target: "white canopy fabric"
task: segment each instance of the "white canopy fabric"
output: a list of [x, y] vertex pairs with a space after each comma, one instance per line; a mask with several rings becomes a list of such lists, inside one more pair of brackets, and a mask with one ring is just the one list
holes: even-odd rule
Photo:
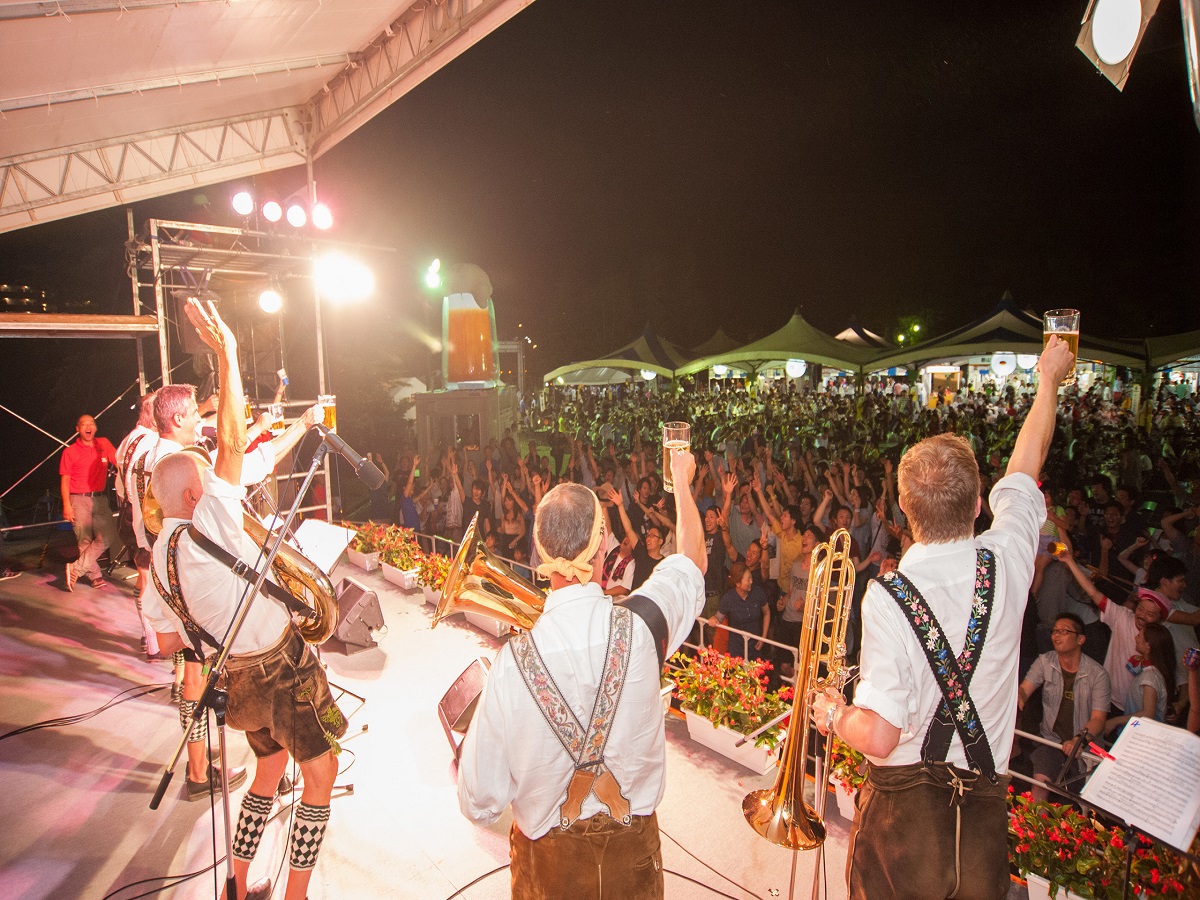
[[584, 385], [602, 385], [619, 383], [639, 378], [642, 370], [654, 372], [658, 377], [675, 378], [676, 370], [691, 358], [686, 352], [676, 345], [659, 337], [648, 324], [637, 339], [599, 358], [575, 362], [548, 372], [543, 379], [546, 383], [556, 382], [561, 377], [563, 384]]
[[1150, 369], [1156, 369], [1185, 360], [1200, 358], [1200, 330], [1179, 334], [1146, 338], [1147, 354]]
[[316, 158], [530, 3], [524, 0], [33, 0], [0, 0], [5, 69], [0, 96], [0, 231], [299, 164]]
[[685, 375], [702, 371], [718, 364], [743, 369], [757, 370], [772, 364], [782, 365], [789, 359], [795, 358], [843, 370], [856, 370], [871, 356], [871, 350], [840, 341], [813, 327], [796, 311], [783, 327], [761, 339], [727, 351], [697, 358], [683, 365], [676, 374]]

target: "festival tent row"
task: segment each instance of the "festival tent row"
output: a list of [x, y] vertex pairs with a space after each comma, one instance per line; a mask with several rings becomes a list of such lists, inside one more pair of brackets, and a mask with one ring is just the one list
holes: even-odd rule
[[[904, 368], [912, 371], [932, 364], [959, 365], [988, 360], [997, 352], [1038, 355], [1044, 345], [1040, 318], [1019, 308], [1007, 292], [997, 306], [983, 318], [913, 347], [894, 348], [870, 331], [853, 326], [833, 337], [810, 325], [797, 310], [783, 327], [758, 340], [740, 346], [721, 330], [689, 352], [656, 335], [648, 324], [638, 339], [602, 357], [561, 366], [544, 376], [547, 383], [600, 385], [630, 381], [644, 371], [674, 379], [724, 366], [753, 374], [767, 369], [784, 367], [788, 360], [800, 360], [838, 371], [870, 374]], [[1200, 331], [1140, 340], [1099, 339], [1085, 332], [1081, 337], [1079, 357], [1084, 360], [1139, 370], [1151, 370], [1200, 356]]]

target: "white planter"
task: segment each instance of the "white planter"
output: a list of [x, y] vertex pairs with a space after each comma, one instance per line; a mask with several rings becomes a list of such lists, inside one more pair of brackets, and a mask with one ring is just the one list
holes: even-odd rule
[[688, 727], [689, 736], [697, 742], [759, 774], [764, 774], [776, 763], [773, 751], [754, 746], [754, 741], [748, 741], [739, 747], [734, 744], [744, 736], [724, 726], [717, 725], [689, 709], [683, 708]]
[[381, 562], [381, 566], [385, 579], [389, 582], [405, 590], [413, 590], [417, 586], [416, 581], [417, 569], [407, 570], [402, 570], [390, 565], [385, 562]]
[[374, 571], [380, 567], [380, 555], [379, 551], [368, 553], [362, 553], [357, 551], [352, 548], [347, 548], [346, 553], [350, 563], [368, 572]]
[[843, 783], [835, 780], [831, 780], [830, 787], [834, 794], [839, 815], [847, 822], [852, 822], [855, 814], [855, 800], [857, 791], [847, 792]]
[[670, 710], [673, 693], [676, 687], [676, 682], [668, 680], [664, 682], [660, 692], [663, 708], [664, 717], [669, 714]]
[[[1025, 875], [1029, 900], [1049, 900], [1051, 883], [1045, 878], [1031, 873]], [[1081, 900], [1080, 896], [1060, 887], [1054, 900]]]
[[490, 617], [477, 613], [468, 611], [464, 611], [463, 616], [470, 624], [484, 632], [497, 638], [501, 637], [509, 633], [509, 626]]
[[436, 607], [439, 603], [441, 599], [441, 590], [435, 590], [425, 585], [421, 585], [421, 588], [424, 594], [426, 604]]

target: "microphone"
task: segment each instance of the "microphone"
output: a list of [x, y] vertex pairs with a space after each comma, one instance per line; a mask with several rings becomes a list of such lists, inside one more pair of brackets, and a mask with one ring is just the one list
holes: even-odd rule
[[325, 444], [334, 452], [340, 455], [350, 463], [358, 477], [367, 485], [370, 490], [378, 490], [386, 481], [386, 477], [377, 466], [359, 454], [334, 432], [321, 423], [316, 426]]

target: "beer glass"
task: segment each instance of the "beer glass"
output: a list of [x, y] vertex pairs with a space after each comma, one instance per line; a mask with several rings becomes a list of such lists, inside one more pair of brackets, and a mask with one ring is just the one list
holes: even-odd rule
[[248, 394], [244, 396], [245, 417], [248, 422], [252, 422], [255, 420], [254, 407], [251, 397]]
[[322, 408], [323, 412], [323, 422], [331, 431], [336, 433], [337, 429], [336, 402], [336, 396], [329, 394], [318, 395], [317, 402]]
[[[1078, 310], [1070, 309], [1054, 309], [1046, 312], [1043, 317], [1044, 325], [1044, 333], [1043, 348], [1047, 344], [1052, 334], [1058, 335], [1059, 339], [1065, 341], [1073, 355], [1078, 359], [1080, 320], [1080, 314]], [[1076, 382], [1076, 372], [1073, 368], [1063, 380], [1063, 386], [1071, 385]]]
[[[674, 493], [675, 489], [670, 461], [671, 457], [671, 451], [675, 449], [684, 450], [690, 450], [690, 423], [682, 422], [668, 422], [663, 424], [663, 456], [664, 460], [663, 475], [663, 490]], [[683, 489], [689, 489], [686, 484]]]
[[271, 403], [268, 407], [268, 411], [272, 418], [270, 429], [272, 436], [282, 435], [286, 428], [284, 420], [284, 403]]

